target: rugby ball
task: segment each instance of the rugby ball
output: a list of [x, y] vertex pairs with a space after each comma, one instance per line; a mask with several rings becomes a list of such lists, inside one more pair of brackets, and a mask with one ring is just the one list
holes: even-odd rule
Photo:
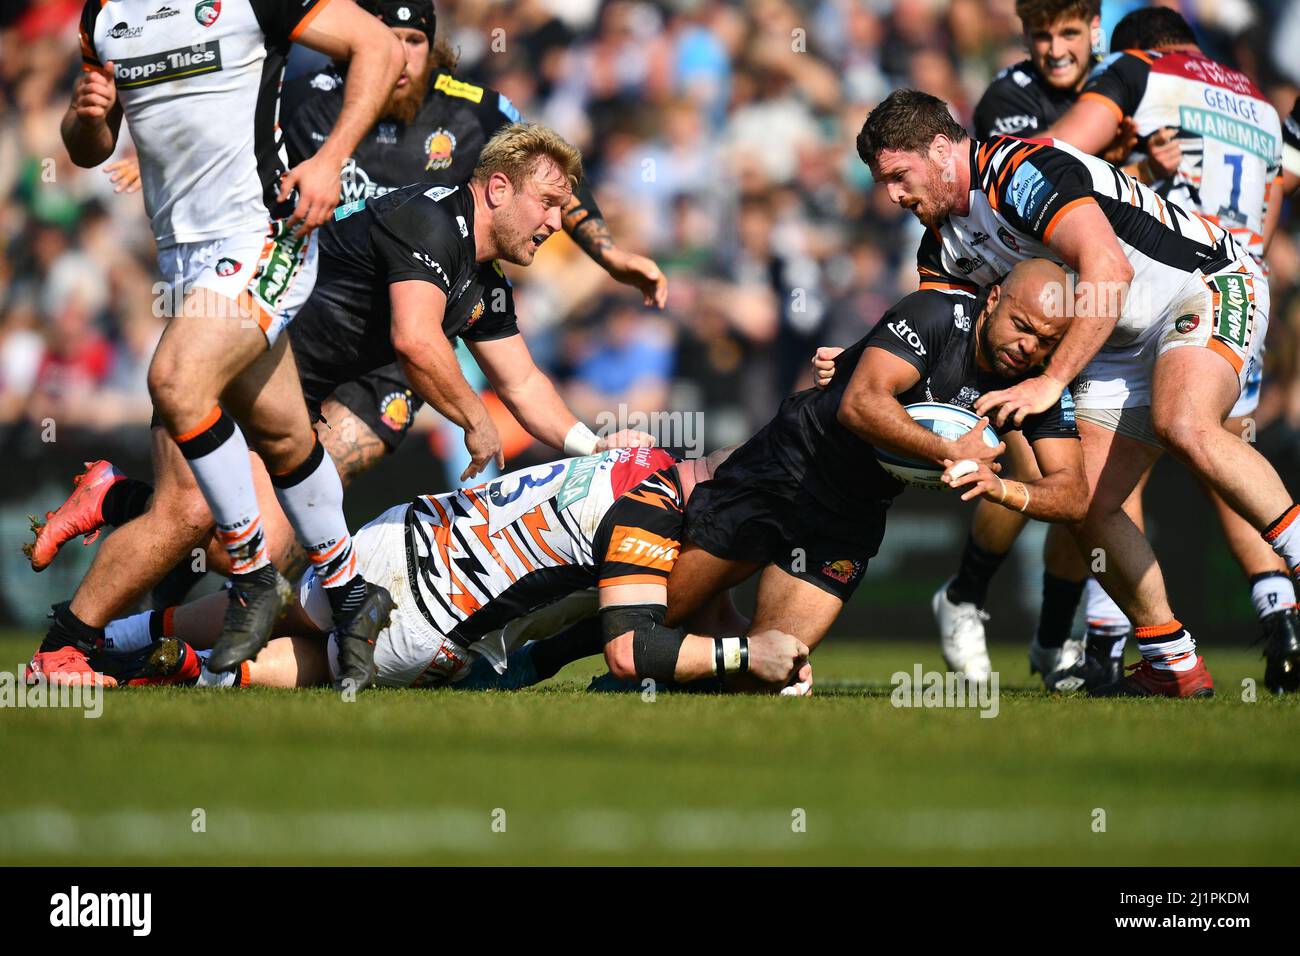
[[[957, 440], [975, 426], [980, 417], [968, 410], [951, 404], [933, 402], [922, 402], [908, 405], [905, 409], [915, 422], [947, 440]], [[947, 489], [941, 480], [944, 468], [936, 463], [912, 459], [877, 448], [875, 455], [882, 468], [904, 483], [912, 486], [933, 489]], [[986, 425], [982, 437], [988, 447], [997, 447], [1001, 440], [992, 427]]]

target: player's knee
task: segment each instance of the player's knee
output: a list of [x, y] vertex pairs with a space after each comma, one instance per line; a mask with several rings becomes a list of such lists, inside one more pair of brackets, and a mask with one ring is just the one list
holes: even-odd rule
[[604, 649], [604, 656], [611, 673], [617, 678], [624, 680], [634, 680], [637, 676], [637, 672], [634, 658], [633, 637], [630, 632], [606, 643]]
[[207, 530], [213, 525], [213, 516], [203, 495], [196, 485], [188, 485], [181, 488], [174, 488], [158, 492], [154, 496], [150, 512], [188, 538]]
[[[1153, 415], [1152, 425], [1156, 436], [1166, 448], [1176, 455], [1188, 459], [1197, 459], [1207, 448], [1207, 440], [1210, 436], [1211, 425], [1189, 409], [1179, 409], [1172, 412]], [[1217, 426], [1213, 426], [1215, 431], [1220, 430]]]

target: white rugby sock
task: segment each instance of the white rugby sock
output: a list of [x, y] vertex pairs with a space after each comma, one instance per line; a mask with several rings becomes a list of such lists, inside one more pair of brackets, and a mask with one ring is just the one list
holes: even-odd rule
[[1089, 629], [1104, 627], [1122, 627], [1127, 631], [1129, 627], [1129, 621], [1123, 612], [1100, 584], [1095, 577], [1089, 577], [1085, 585], [1086, 621]]
[[1262, 536], [1284, 560], [1288, 569], [1294, 576], [1300, 566], [1300, 520], [1296, 520], [1300, 515], [1300, 505], [1293, 504], [1263, 532]]
[[1176, 619], [1166, 624], [1136, 628], [1135, 632], [1140, 653], [1156, 670], [1184, 671], [1193, 669], [1197, 664], [1196, 645], [1190, 634]]
[[147, 646], [155, 640], [150, 627], [153, 616], [156, 612], [150, 611], [111, 621], [105, 626], [105, 650], [111, 653], [124, 654]]
[[[356, 560], [343, 511], [343, 487], [334, 463], [318, 440], [306, 460], [288, 473], [271, 476], [277, 498], [294, 528], [298, 540], [307, 553], [317, 579], [326, 590], [349, 585], [357, 574]], [[340, 616], [339, 608], [335, 608], [336, 621]]]
[[214, 516], [218, 536], [230, 557], [233, 575], [249, 574], [270, 563], [263, 532], [246, 441], [233, 420], [218, 407], [214, 408], [198, 427], [174, 438], [189, 464]]
[[207, 665], [212, 650], [195, 651], [201, 662], [201, 670], [195, 686], [200, 687], [231, 687], [242, 686], [242, 679], [247, 662], [238, 670], [233, 672], [218, 673], [210, 671]]
[[1273, 613], [1283, 610], [1296, 604], [1296, 593], [1292, 577], [1282, 572], [1266, 572], [1251, 577], [1251, 597], [1258, 617], [1263, 618]]

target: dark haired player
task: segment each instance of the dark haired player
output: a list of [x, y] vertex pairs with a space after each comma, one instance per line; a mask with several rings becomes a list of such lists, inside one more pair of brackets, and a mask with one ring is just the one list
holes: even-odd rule
[[1093, 693], [1209, 697], [1213, 683], [1189, 632], [1173, 617], [1151, 547], [1122, 506], [1159, 449], [1121, 434], [1119, 422], [1147, 423], [1161, 443], [1228, 500], [1294, 569], [1300, 563], [1300, 511], [1267, 459], [1221, 427], [1241, 391], [1248, 358], [1268, 323], [1268, 285], [1255, 260], [1222, 229], [1164, 199], [1110, 165], [1058, 141], [994, 137], [984, 142], [969, 140], [942, 100], [915, 90], [892, 92], [868, 117], [858, 138], [858, 152], [895, 203], [912, 211], [928, 229], [917, 254], [922, 286], [970, 287], [991, 281], [1026, 258], [1046, 257], [1069, 267], [1077, 276], [1055, 293], [1077, 316], [1043, 372], [978, 401], [976, 411], [994, 413], [997, 426], [1051, 408], [1076, 377], [1075, 401], [1097, 411], [1079, 423], [1090, 487], [1089, 514], [1075, 531], [1083, 548], [1103, 547], [1108, 560], [1101, 582], [1134, 623], [1142, 660], [1126, 678]]
[[[1028, 58], [1001, 71], [982, 97], [973, 116], [976, 139], [985, 139], [993, 135], [1042, 136], [1075, 103], [1099, 59], [1093, 52], [1100, 44], [1100, 0], [1017, 0], [1016, 11], [1022, 23]], [[951, 668], [969, 673], [989, 670], [984, 621], [989, 617], [984, 607], [990, 581], [1026, 524], [1025, 519], [1000, 508], [982, 505], [976, 507], [957, 573], [938, 590], [931, 601], [945, 659]], [[1062, 548], [1058, 531], [1047, 547], [1039, 624], [1030, 650], [1031, 666], [1052, 690], [1083, 684], [1077, 670], [1083, 667], [1083, 645], [1068, 638], [1084, 583], [1074, 569], [1076, 548], [1067, 540]], [[1155, 129], [1143, 142], [1149, 157], [1124, 169], [1144, 183], [1176, 169], [1182, 153], [1172, 128]], [[1099, 154], [1112, 163], [1123, 164], [1138, 141], [1131, 118], [1123, 117], [1106, 125], [1110, 135], [1100, 143]], [[1114, 669], [1096, 678], [1118, 679], [1119, 671]], [[1019, 440], [1012, 434], [1007, 440], [1013, 448]], [[1109, 661], [1109, 644], [1102, 659]]]

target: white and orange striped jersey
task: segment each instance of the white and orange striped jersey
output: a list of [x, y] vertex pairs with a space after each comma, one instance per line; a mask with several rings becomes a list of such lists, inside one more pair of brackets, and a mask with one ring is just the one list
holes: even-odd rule
[[682, 494], [673, 456], [660, 449], [618, 449], [602, 454], [562, 460], [516, 471], [484, 484], [439, 495], [423, 496], [380, 517], [379, 521], [402, 521], [405, 526], [406, 566], [410, 593], [421, 614], [436, 631], [462, 647], [580, 589], [639, 583], [665, 584], [679, 552], [683, 517]]
[[1065, 265], [1048, 244], [1057, 225], [1068, 211], [1084, 203], [1096, 203], [1110, 223], [1135, 274], [1109, 346], [1125, 346], [1155, 330], [1189, 279], [1198, 272], [1209, 275], [1229, 267], [1245, 253], [1224, 230], [1206, 218], [1165, 199], [1103, 160], [1084, 153], [1059, 140], [994, 136], [984, 142], [969, 140], [971, 180], [967, 215], [950, 215], [940, 228], [927, 230], [917, 253], [921, 289], [961, 289], [972, 292], [1003, 278], [1017, 262], [1040, 257]]
[[1169, 52], [1129, 50], [1110, 55], [1094, 70], [1080, 98], [1097, 100], [1112, 110], [1118, 120], [1129, 115], [1143, 138], [1163, 127], [1176, 127], [1182, 152], [1180, 167], [1170, 179], [1154, 183], [1157, 193], [1225, 228], [1259, 262], [1263, 255], [1263, 233], [1269, 190], [1280, 174], [1283, 149], [1282, 123], [1277, 112], [1252, 79], [1197, 52]]

